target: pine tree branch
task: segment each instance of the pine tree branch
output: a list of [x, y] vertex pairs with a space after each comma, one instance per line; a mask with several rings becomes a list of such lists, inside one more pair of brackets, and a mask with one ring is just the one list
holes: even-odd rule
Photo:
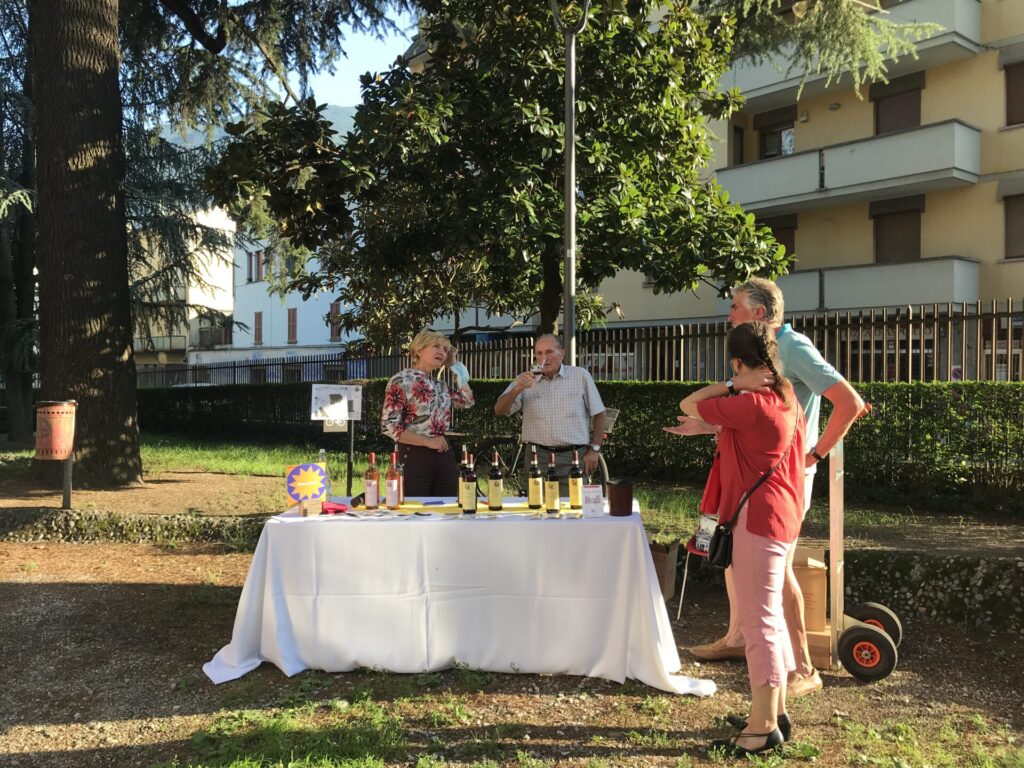
[[280, 81], [287, 94], [296, 104], [300, 104], [300, 99], [289, 84], [286, 73], [268, 46], [248, 27], [237, 13], [230, 11], [231, 16], [240, 29], [258, 48]]
[[160, 0], [161, 5], [181, 20], [187, 30], [197, 42], [201, 44], [206, 50], [215, 55], [221, 53], [226, 46], [226, 35], [224, 25], [219, 24], [215, 35], [211, 35], [206, 31], [205, 20], [195, 13], [189, 5], [187, 0]]

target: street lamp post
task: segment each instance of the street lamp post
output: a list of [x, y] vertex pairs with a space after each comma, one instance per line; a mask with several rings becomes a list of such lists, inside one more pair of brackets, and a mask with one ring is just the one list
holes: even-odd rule
[[576, 239], [575, 224], [576, 212], [575, 147], [576, 39], [587, 23], [591, 0], [583, 0], [582, 12], [579, 20], [571, 27], [563, 24], [557, 0], [548, 0], [553, 13], [556, 28], [565, 35], [565, 171], [564, 190], [565, 206], [564, 219], [563, 334], [566, 360], [571, 366], [576, 364], [575, 281], [575, 261]]

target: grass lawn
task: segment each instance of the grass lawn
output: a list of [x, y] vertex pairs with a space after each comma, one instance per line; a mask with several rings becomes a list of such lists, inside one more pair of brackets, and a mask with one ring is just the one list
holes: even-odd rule
[[[146, 475], [173, 471], [205, 472], [244, 476], [282, 477], [286, 465], [317, 460], [320, 445], [312, 443], [203, 440], [175, 435], [156, 434], [141, 436], [141, 454]], [[637, 479], [634, 483], [634, 493], [643, 512], [645, 525], [653, 540], [660, 543], [686, 541], [697, 528], [700, 487]], [[884, 536], [886, 530], [896, 530], [915, 520], [915, 513], [908, 509], [847, 503], [845, 514], [847, 532], [852, 535]], [[0, 452], [0, 485], [6, 480], [19, 480], [27, 477], [33, 454], [31, 450]], [[819, 488], [814, 505], [808, 516], [808, 532], [823, 538], [828, 537], [828, 508], [825, 496]], [[335, 494], [344, 492], [346, 452], [330, 449], [328, 453], [328, 462], [335, 485]], [[365, 454], [356, 454], [354, 464], [353, 494], [362, 492], [362, 475], [367, 465]]]

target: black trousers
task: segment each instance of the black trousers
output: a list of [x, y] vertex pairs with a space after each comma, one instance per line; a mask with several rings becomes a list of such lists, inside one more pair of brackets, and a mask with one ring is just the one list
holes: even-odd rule
[[399, 457], [404, 466], [405, 477], [404, 488], [406, 497], [439, 496], [457, 497], [459, 474], [455, 455], [453, 451], [439, 452], [428, 447], [399, 444]]

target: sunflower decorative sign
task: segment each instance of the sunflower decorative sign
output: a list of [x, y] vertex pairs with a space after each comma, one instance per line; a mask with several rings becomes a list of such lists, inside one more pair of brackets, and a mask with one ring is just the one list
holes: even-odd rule
[[293, 506], [304, 501], [312, 501], [317, 502], [326, 499], [328, 479], [326, 467], [319, 463], [307, 463], [288, 467], [286, 477], [286, 490], [288, 501], [288, 506]]

